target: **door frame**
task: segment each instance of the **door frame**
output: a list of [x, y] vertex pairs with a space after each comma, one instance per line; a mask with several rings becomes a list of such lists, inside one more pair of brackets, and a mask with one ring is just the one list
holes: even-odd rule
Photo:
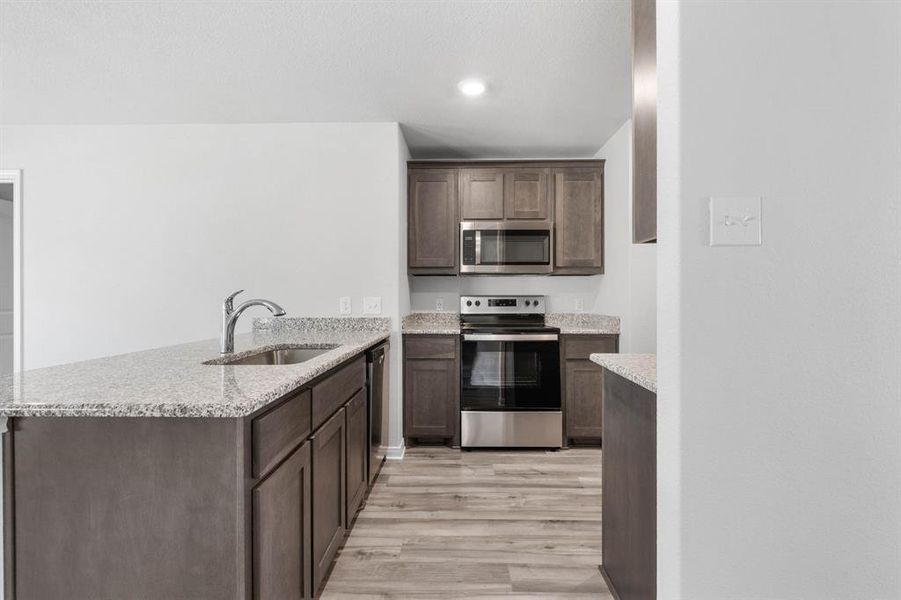
[[22, 171], [18, 169], [0, 169], [0, 183], [10, 183], [13, 187], [13, 319], [13, 373], [20, 373], [23, 369], [24, 347], [23, 333], [24, 329], [23, 320], [23, 263], [22, 240], [23, 236], [22, 213]]

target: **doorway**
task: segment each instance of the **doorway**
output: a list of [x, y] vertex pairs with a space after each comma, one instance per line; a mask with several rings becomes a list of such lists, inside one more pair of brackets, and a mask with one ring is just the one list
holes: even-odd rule
[[6, 171], [0, 171], [0, 375], [7, 375], [21, 370], [22, 331], [21, 324], [21, 263], [20, 259], [21, 253], [21, 175], [19, 171]]

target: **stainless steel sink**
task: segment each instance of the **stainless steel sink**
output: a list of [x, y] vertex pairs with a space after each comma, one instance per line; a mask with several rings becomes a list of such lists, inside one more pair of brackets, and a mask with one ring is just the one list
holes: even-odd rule
[[292, 347], [263, 351], [236, 359], [223, 361], [218, 364], [231, 365], [285, 365], [301, 363], [307, 361], [338, 347], [337, 345], [331, 345], [327, 346], [314, 348], [298, 348]]

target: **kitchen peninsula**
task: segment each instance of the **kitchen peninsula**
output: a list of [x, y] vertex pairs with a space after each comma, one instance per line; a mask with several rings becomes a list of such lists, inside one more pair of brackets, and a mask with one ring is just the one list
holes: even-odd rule
[[610, 589], [619, 600], [653, 600], [656, 596], [656, 427], [657, 401], [656, 354], [591, 354], [590, 360], [603, 367], [603, 407], [602, 512], [603, 516], [602, 543], [603, 564], [601, 569]]
[[[221, 358], [215, 339], [35, 370], [4, 379], [0, 399], [0, 416], [8, 417], [4, 441], [4, 541], [6, 598], [277, 598], [314, 596], [320, 589], [370, 484], [370, 443], [367, 419], [367, 351], [384, 343], [391, 333], [388, 318], [258, 319], [251, 334], [237, 337], [237, 352]], [[302, 348], [315, 357], [296, 364], [274, 365], [221, 364], [270, 350]]]

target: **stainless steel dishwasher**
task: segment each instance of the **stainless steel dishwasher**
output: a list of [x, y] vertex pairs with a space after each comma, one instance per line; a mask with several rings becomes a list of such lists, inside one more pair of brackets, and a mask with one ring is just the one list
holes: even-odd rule
[[390, 343], [386, 342], [367, 351], [367, 377], [370, 457], [368, 471], [370, 485], [374, 482], [386, 457], [388, 440], [389, 356]]

